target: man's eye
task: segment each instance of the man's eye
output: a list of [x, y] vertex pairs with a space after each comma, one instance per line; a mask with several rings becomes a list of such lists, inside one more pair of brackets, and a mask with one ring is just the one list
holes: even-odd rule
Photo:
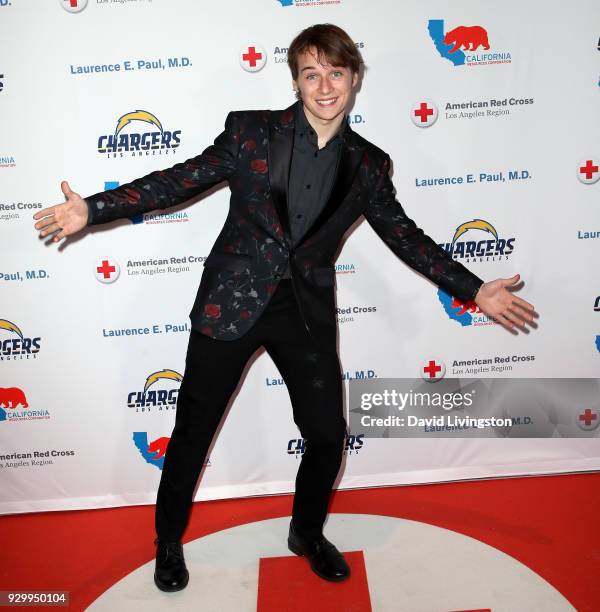
[[341, 77], [343, 73], [340, 71], [335, 71], [333, 74], [333, 75], [339, 77], [340, 75]]
[[314, 74], [309, 74], [308, 76], [307, 74], [307, 79], [309, 79], [309, 80], [317, 76]]

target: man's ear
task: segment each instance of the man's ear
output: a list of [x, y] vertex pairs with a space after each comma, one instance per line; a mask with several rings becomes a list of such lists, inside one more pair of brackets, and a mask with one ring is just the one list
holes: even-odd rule
[[353, 88], [357, 85], [359, 73], [353, 72], [352, 81], [352, 86]]

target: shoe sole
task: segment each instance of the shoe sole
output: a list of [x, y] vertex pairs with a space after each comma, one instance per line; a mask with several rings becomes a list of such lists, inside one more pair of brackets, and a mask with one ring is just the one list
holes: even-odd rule
[[[309, 561], [309, 564], [313, 572], [323, 579], [328, 581], [335, 582], [340, 582], [345, 580], [349, 578], [350, 574], [345, 576], [337, 577], [333, 577], [327, 576], [315, 569], [313, 565]], [[295, 554], [299, 556], [305, 556], [301, 549], [288, 539], [288, 549]]]
[[184, 589], [188, 585], [189, 579], [189, 573], [188, 573], [183, 583], [175, 587], [165, 587], [158, 582], [157, 578], [155, 573], [154, 576], [154, 582], [158, 589], [164, 592], [176, 592]]

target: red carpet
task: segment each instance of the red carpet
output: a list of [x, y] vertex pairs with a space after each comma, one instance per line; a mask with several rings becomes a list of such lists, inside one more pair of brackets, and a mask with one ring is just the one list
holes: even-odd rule
[[[600, 513], [600, 473], [504, 479], [358, 490], [335, 493], [331, 512], [383, 515], [427, 523], [470, 536], [502, 551], [529, 567], [560, 591], [579, 612], [597, 612], [600, 608], [600, 536], [598, 524]], [[112, 509], [24, 514], [0, 517], [0, 590], [66, 590], [72, 595], [69, 609], [83, 610], [103, 592], [134, 569], [152, 559], [154, 554], [153, 505]], [[292, 499], [290, 495], [195, 503], [185, 541], [245, 523], [290, 515]], [[270, 587], [268, 578], [285, 573], [285, 564], [298, 564], [310, 573], [305, 561], [297, 557], [260, 560], [259, 610], [293, 609], [334, 610], [331, 606], [319, 607], [307, 601], [301, 583], [289, 585], [285, 592]], [[370, 611], [362, 553], [355, 552], [347, 556], [356, 579], [343, 585], [357, 606], [340, 608], [360, 612]], [[297, 598], [288, 599], [295, 589]], [[297, 609], [289, 602], [296, 601]]]

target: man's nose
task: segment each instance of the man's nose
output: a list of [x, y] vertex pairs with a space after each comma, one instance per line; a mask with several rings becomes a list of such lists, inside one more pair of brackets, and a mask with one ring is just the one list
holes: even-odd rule
[[322, 79], [320, 83], [319, 92], [319, 93], [324, 94], [330, 93], [332, 90], [332, 86], [328, 79]]

